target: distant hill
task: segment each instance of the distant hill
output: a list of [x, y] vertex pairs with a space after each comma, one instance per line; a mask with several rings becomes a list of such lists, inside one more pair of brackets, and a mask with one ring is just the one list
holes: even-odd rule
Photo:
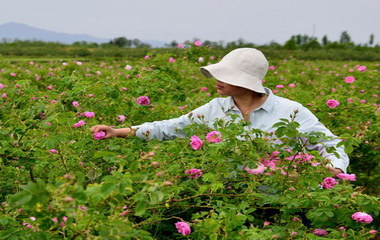
[[[89, 35], [79, 34], [71, 34], [55, 32], [37, 28], [29, 26], [29, 25], [12, 22], [0, 25], [0, 41], [5, 41], [23, 40], [51, 42], [58, 42], [64, 44], [71, 44], [75, 42], [82, 42], [82, 41], [90, 43], [107, 43], [113, 39], [97, 38]], [[165, 43], [158, 41], [153, 40], [151, 41], [147, 41], [139, 40], [154, 47], [161, 47], [165, 45]]]

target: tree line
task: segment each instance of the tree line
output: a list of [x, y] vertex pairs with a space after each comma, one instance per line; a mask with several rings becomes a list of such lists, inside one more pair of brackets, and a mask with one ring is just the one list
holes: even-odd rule
[[[331, 49], [340, 49], [351, 48], [357, 46], [351, 39], [351, 37], [347, 31], [343, 31], [340, 36], [339, 41], [330, 41], [326, 35], [322, 37], [321, 42], [315, 37], [300, 34], [291, 36], [289, 40], [286, 41], [284, 45], [278, 43], [273, 41], [266, 45], [264, 45], [265, 47], [280, 48], [291, 50], [300, 49], [306, 50], [313, 49], [320, 49], [324, 48]], [[228, 49], [240, 47], [244, 46], [248, 46], [257, 47], [256, 44], [248, 42], [241, 38], [240, 37], [237, 41], [233, 41], [225, 43], [222, 41], [211, 41], [207, 40], [203, 41], [203, 45], [211, 47], [214, 49]], [[110, 41], [108, 44], [120, 47], [135, 48], [151, 48], [150, 44], [144, 43], [137, 39], [128, 39], [125, 37], [119, 37]], [[374, 44], [375, 39], [374, 34], [370, 34], [368, 42], [363, 45], [365, 47], [378, 47], [379, 45]], [[180, 43], [176, 41], [172, 41], [171, 43], [165, 45], [165, 48], [177, 48]], [[192, 41], [185, 41], [185, 45], [199, 39], [195, 39]]]
[[[250, 42], [248, 42], [241, 38], [235, 41], [228, 42], [218, 41], [218, 42], [206, 40], [202, 41], [202, 46], [210, 48], [215, 54], [219, 53], [223, 54], [229, 50], [241, 47], [255, 47], [265, 51], [268, 57], [286, 58], [291, 50], [293, 57], [303, 59], [353, 60], [380, 61], [380, 45], [375, 43], [375, 36], [371, 34], [367, 43], [363, 44], [355, 44], [351, 38], [347, 31], [342, 32], [338, 41], [330, 41], [326, 35], [319, 41], [316, 37], [298, 34], [292, 36], [282, 45], [274, 41], [260, 46]], [[15, 56], [52, 57], [56, 56], [63, 57], [129, 57], [139, 57], [143, 56], [149, 52], [166, 53], [176, 53], [180, 50], [178, 46], [191, 47], [193, 43], [199, 39], [188, 40], [183, 43], [173, 41], [162, 47], [155, 48], [137, 39], [129, 39], [125, 37], [117, 37], [106, 43], [101, 44], [83, 41], [70, 44], [64, 44], [57, 42], [48, 42], [24, 40], [25, 41], [17, 40], [10, 42], [6, 41], [0, 42], [0, 56]]]

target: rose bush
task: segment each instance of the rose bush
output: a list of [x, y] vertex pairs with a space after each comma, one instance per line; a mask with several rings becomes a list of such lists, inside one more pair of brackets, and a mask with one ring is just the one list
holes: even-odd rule
[[[302, 134], [297, 131], [297, 123], [290, 121], [279, 121], [277, 126], [280, 130], [274, 133], [265, 133], [255, 129], [247, 131], [244, 121], [233, 125], [220, 121], [217, 132], [202, 125], [193, 125], [186, 128], [188, 138], [163, 142], [134, 139], [115, 139], [99, 140], [103, 135], [91, 136], [89, 127], [96, 124], [124, 127], [150, 121], [172, 118], [184, 114], [216, 97], [213, 80], [204, 79], [199, 72], [199, 66], [217, 61], [220, 56], [213, 56], [211, 50], [198, 44], [184, 47], [179, 55], [147, 53], [148, 58], [138, 59], [78, 61], [21, 61], [3, 61], [0, 70], [1, 117], [0, 134], [1, 200], [0, 239], [101, 239], [110, 238], [133, 239], [179, 239], [189, 237], [193, 239], [317, 239], [321, 236], [326, 239], [368, 239], [376, 237], [379, 224], [379, 171], [378, 78], [379, 64], [367, 63], [283, 60], [272, 60], [265, 84], [279, 95], [301, 102], [317, 115], [325, 125], [342, 138], [351, 159], [349, 173], [334, 178], [325, 167], [327, 163], [317, 152], [308, 151], [299, 139], [307, 137], [315, 144], [325, 137], [318, 133]], [[269, 142], [269, 138], [279, 138], [283, 143], [275, 146]], [[326, 105], [329, 100], [335, 100], [340, 104]], [[347, 82], [346, 77], [352, 77], [356, 80]]]

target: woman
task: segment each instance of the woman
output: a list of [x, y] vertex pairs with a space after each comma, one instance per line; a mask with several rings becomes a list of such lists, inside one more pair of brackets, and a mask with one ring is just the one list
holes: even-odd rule
[[138, 126], [117, 129], [104, 125], [97, 125], [92, 127], [91, 130], [94, 134], [103, 131], [105, 135], [104, 138], [137, 136], [142, 139], [152, 139], [167, 140], [179, 137], [186, 137], [182, 129], [188, 125], [194, 123], [207, 124], [210, 128], [214, 128], [214, 123], [218, 120], [223, 119], [228, 121], [232, 121], [231, 115], [239, 115], [235, 121], [244, 120], [251, 123], [249, 127], [259, 129], [266, 132], [275, 132], [273, 125], [278, 122], [283, 118], [288, 119], [297, 111], [295, 121], [300, 123], [299, 132], [310, 132], [315, 131], [324, 133], [333, 139], [314, 146], [309, 146], [310, 149], [318, 150], [322, 156], [330, 160], [331, 163], [330, 172], [335, 175], [339, 173], [346, 172], [349, 160], [343, 146], [335, 148], [340, 157], [328, 153], [325, 147], [336, 146], [341, 140], [337, 139], [310, 111], [299, 103], [291, 100], [274, 95], [270, 89], [263, 87], [262, 82], [265, 75], [268, 69], [268, 62], [263, 53], [256, 49], [252, 48], [241, 48], [233, 50], [229, 53], [218, 63], [206, 66], [201, 68], [202, 74], [209, 78], [214, 78], [217, 80], [216, 89], [219, 94], [228, 97], [224, 98], [217, 98], [185, 115], [172, 119], [145, 123]]

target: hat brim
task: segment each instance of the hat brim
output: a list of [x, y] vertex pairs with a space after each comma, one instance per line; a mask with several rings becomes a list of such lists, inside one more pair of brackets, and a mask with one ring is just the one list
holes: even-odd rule
[[262, 84], [262, 79], [258, 78], [247, 73], [241, 70], [226, 64], [222, 64], [220, 63], [213, 64], [206, 66], [200, 68], [201, 73], [208, 78], [214, 78], [220, 81], [231, 85], [245, 88], [253, 91], [258, 93], [262, 93], [267, 94]]

